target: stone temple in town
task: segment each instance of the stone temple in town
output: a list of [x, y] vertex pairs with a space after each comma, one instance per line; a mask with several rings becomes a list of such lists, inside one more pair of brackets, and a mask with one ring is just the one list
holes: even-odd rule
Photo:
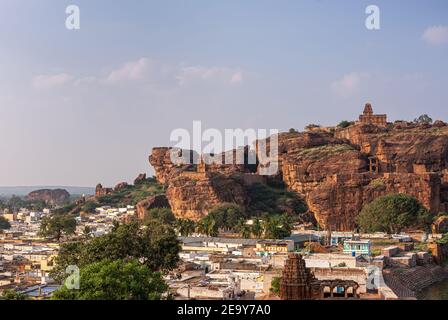
[[309, 268], [306, 268], [305, 261], [300, 254], [290, 253], [285, 263], [280, 283], [280, 298], [283, 300], [310, 300], [348, 298], [356, 299], [359, 298], [357, 291], [360, 286], [355, 281], [349, 280], [342, 280], [338, 279], [332, 280], [317, 280]]

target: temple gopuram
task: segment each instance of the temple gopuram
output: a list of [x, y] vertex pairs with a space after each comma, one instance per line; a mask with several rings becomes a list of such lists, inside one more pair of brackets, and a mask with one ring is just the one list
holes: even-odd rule
[[370, 103], [366, 103], [366, 104], [364, 108], [363, 114], [359, 116], [359, 123], [364, 124], [371, 124], [382, 127], [386, 127], [387, 125], [387, 115], [383, 114], [375, 114], [374, 115], [372, 106]]
[[280, 298], [283, 300], [306, 300], [331, 299], [343, 298], [344, 299], [351, 298], [358, 299], [359, 297], [357, 293], [359, 286], [355, 281], [349, 280], [342, 280], [338, 279], [330, 280], [318, 280], [310, 270], [311, 269], [306, 268], [305, 261], [300, 254], [290, 253], [285, 263], [280, 282]]
[[314, 275], [305, 265], [305, 261], [300, 254], [290, 253], [287, 260], [286, 260], [280, 283], [280, 298], [283, 300], [309, 300], [317, 298], [320, 296], [319, 291], [319, 284]]

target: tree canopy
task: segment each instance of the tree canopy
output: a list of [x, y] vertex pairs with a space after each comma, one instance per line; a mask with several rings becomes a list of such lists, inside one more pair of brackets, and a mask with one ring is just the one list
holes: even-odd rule
[[419, 227], [427, 229], [431, 220], [431, 216], [428, 212], [417, 199], [409, 195], [401, 194], [390, 194], [378, 198], [364, 207], [356, 219], [359, 226], [364, 232], [386, 232], [391, 234], [400, 233], [403, 229], [413, 227], [419, 228]]
[[146, 224], [153, 222], [155, 220], [156, 220], [162, 223], [171, 225], [175, 224], [176, 220], [176, 219], [170, 208], [153, 208], [146, 212], [145, 215], [143, 223]]
[[431, 124], [433, 121], [433, 119], [426, 114], [424, 114], [418, 117], [419, 118], [414, 119], [414, 123], [415, 122], [419, 124]]
[[282, 215], [271, 215], [264, 217], [263, 222], [264, 236], [268, 239], [282, 239], [291, 235], [292, 227], [292, 223], [291, 218], [287, 213]]
[[214, 220], [218, 229], [222, 229], [229, 230], [237, 226], [238, 222], [241, 218], [245, 216], [244, 210], [239, 205], [232, 203], [224, 203], [215, 206], [212, 208], [208, 215], [210, 217]]
[[40, 228], [40, 235], [46, 237], [55, 238], [58, 242], [63, 235], [67, 235], [74, 234], [76, 229], [76, 220], [72, 215], [68, 214], [64, 214], [62, 215], [58, 214], [54, 214], [54, 215], [50, 217], [46, 217], [42, 218]]
[[8, 220], [7, 220], [2, 216], [0, 216], [0, 230], [5, 230], [10, 229], [11, 226]]
[[52, 277], [60, 282], [65, 276], [65, 270], [70, 265], [76, 265], [80, 268], [90, 264], [100, 262], [106, 259], [112, 261], [124, 259], [137, 259], [152, 271], [167, 271], [172, 269], [177, 265], [179, 257], [180, 245], [174, 231], [171, 226], [154, 221], [150, 225], [143, 226], [138, 222], [116, 225], [111, 232], [103, 236], [91, 239], [87, 241], [62, 244], [58, 255], [55, 260], [55, 266], [52, 272]]
[[0, 296], [0, 300], [28, 300], [29, 298], [26, 294], [20, 293], [15, 291], [11, 289], [7, 289], [9, 290], [5, 290]]
[[344, 120], [340, 122], [337, 126], [341, 128], [345, 128], [349, 126], [354, 124], [355, 123], [350, 121]]
[[168, 287], [162, 278], [161, 273], [152, 271], [145, 265], [143, 265], [136, 260], [128, 260], [130, 261], [118, 260], [113, 261], [107, 260], [99, 261], [85, 266], [80, 269], [80, 286], [79, 290], [70, 290], [64, 285], [54, 293], [52, 299], [57, 300], [160, 300], [164, 294], [168, 291]]

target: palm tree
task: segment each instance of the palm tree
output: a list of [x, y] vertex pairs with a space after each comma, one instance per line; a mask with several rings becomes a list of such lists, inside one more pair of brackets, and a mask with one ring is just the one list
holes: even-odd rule
[[201, 219], [201, 220], [198, 227], [198, 231], [208, 236], [216, 237], [218, 234], [218, 228], [217, 228], [215, 219], [212, 216], [208, 215]]
[[177, 219], [175, 223], [175, 228], [178, 233], [182, 236], [188, 237], [189, 236], [195, 231], [196, 225], [194, 221], [187, 219]]
[[242, 226], [241, 233], [242, 237], [246, 239], [249, 239], [251, 236], [251, 229], [249, 225], [245, 224]]
[[259, 218], [255, 218], [252, 227], [252, 234], [258, 239], [260, 239], [262, 237], [264, 230], [264, 229], [261, 222]]
[[251, 237], [251, 229], [249, 225], [247, 225], [246, 219], [242, 218], [241, 217], [238, 221], [236, 226], [235, 227], [236, 231], [244, 238], [246, 238], [246, 239]]

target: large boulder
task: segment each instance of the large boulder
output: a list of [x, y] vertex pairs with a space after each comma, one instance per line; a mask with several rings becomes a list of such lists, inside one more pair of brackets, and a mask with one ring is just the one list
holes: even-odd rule
[[54, 190], [46, 189], [42, 189], [40, 190], [33, 191], [26, 196], [27, 201], [28, 200], [38, 200], [46, 202], [47, 204], [54, 205], [58, 205], [63, 204], [69, 201], [70, 199], [70, 195], [68, 191], [64, 189], [52, 189]]

